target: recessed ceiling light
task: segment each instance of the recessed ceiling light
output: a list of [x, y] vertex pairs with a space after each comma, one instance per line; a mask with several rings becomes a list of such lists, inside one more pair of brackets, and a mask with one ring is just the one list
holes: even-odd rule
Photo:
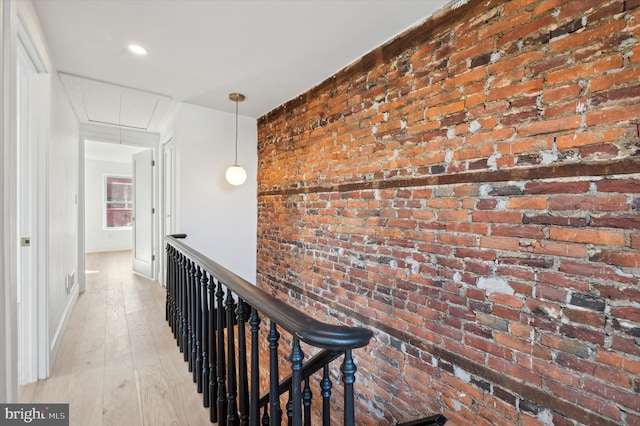
[[128, 47], [129, 50], [133, 53], [139, 55], [145, 55], [147, 54], [147, 50], [143, 47], [139, 45], [134, 44], [130, 44]]

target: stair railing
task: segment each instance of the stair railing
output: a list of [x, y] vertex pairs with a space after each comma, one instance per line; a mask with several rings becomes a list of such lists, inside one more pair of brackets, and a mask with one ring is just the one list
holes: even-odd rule
[[[330, 363], [343, 356], [341, 367], [343, 386], [343, 425], [355, 426], [354, 385], [357, 370], [353, 358], [353, 350], [368, 345], [373, 333], [366, 328], [342, 326], [323, 323], [277, 299], [182, 242], [186, 235], [178, 234], [166, 238], [167, 261], [166, 266], [166, 318], [196, 384], [197, 391], [203, 395], [203, 406], [210, 408], [210, 421], [230, 425], [280, 425], [282, 420], [281, 396], [287, 393], [286, 416], [290, 425], [311, 425], [312, 392], [309, 379], [314, 373], [322, 371], [319, 392], [322, 398], [322, 425], [337, 424], [331, 417], [331, 382]], [[280, 381], [279, 347], [290, 346], [289, 359], [290, 376]], [[268, 373], [260, 370], [260, 357], [268, 354]], [[306, 343], [315, 354], [306, 361], [301, 343]], [[261, 392], [262, 378], [268, 382], [268, 391]], [[286, 332], [290, 340], [282, 339], [281, 332]], [[268, 328], [259, 329], [262, 322], [268, 323]]]

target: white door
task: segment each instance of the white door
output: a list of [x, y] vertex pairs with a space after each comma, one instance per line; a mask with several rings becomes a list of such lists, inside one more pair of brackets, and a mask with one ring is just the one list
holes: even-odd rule
[[154, 278], [153, 228], [153, 150], [146, 150], [133, 155], [133, 162], [132, 166], [133, 178], [133, 213], [134, 217], [133, 226], [133, 271], [150, 279]]

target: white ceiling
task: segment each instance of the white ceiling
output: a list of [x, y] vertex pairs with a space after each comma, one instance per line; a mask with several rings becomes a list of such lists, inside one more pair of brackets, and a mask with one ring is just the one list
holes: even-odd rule
[[[153, 130], [153, 120], [158, 120], [158, 110], [148, 115], [152, 104], [164, 111], [168, 102], [185, 102], [229, 112], [235, 111], [235, 104], [227, 98], [230, 91], [246, 94], [246, 101], [239, 105], [240, 114], [257, 118], [313, 87], [365, 54], [454, 2], [450, 0], [126, 0], [33, 0], [51, 50], [53, 59], [72, 98], [76, 112], [82, 121], [107, 121], [118, 125], [115, 115], [124, 126], [143, 127]], [[150, 53], [144, 57], [136, 57], [126, 49], [131, 42], [143, 45]], [[147, 112], [133, 113], [139, 106]]]

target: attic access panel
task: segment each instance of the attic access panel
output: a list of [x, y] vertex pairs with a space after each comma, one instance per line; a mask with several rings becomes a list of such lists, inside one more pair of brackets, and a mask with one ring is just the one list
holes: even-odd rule
[[155, 131], [170, 102], [171, 98], [167, 96], [126, 87], [63, 73], [59, 74], [69, 96], [73, 107], [80, 121], [86, 123], [97, 123], [129, 128], [144, 131]]

